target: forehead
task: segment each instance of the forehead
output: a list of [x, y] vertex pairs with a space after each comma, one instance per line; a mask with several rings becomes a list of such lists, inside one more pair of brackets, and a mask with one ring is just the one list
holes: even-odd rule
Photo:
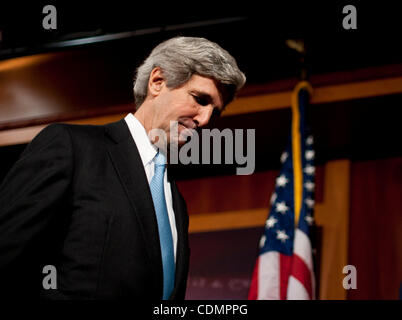
[[186, 89], [194, 91], [197, 93], [210, 96], [214, 105], [219, 108], [223, 108], [223, 101], [222, 94], [218, 88], [218, 84], [217, 81], [211, 78], [198, 75], [194, 74], [186, 84]]

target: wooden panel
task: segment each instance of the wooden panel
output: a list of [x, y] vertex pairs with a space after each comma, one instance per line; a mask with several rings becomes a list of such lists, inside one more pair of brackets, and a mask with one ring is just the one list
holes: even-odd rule
[[[402, 77], [394, 77], [394, 78], [366, 81], [344, 84], [325, 86], [314, 88], [311, 104], [316, 104], [371, 97], [383, 95], [402, 93]], [[223, 114], [225, 116], [256, 112], [277, 109], [286, 108], [290, 107], [291, 91], [284, 92], [265, 94], [248, 97], [240, 97], [232, 102], [227, 108]]]
[[[14, 145], [17, 144], [29, 143], [43, 128], [47, 126], [47, 124], [45, 125], [31, 126], [31, 127], [12, 129], [8, 130], [0, 131], [0, 146]], [[64, 123], [77, 124], [82, 124], [99, 125], [106, 124], [112, 122], [117, 121], [123, 118], [127, 114], [115, 114], [117, 115], [112, 115], [92, 118], [68, 121]]]
[[[99, 112], [95, 117], [102, 115], [103, 110], [114, 106], [132, 103], [132, 92], [131, 88], [132, 70], [128, 68], [118, 68], [115, 61], [108, 59], [99, 51], [77, 49], [77, 50], [53, 53], [48, 53], [0, 61], [0, 128], [2, 129], [17, 125], [18, 127], [45, 124], [50, 122], [43, 122], [50, 118], [56, 118], [52, 121], [65, 121], [66, 115], [72, 120], [76, 113]], [[89, 118], [85, 116], [81, 118]]]
[[[338, 101], [371, 97], [382, 95], [388, 95], [402, 92], [402, 77], [384, 79], [345, 84], [339, 85], [325, 86], [314, 89], [314, 93], [312, 99], [312, 104], [320, 104]], [[228, 116], [285, 108], [289, 108], [291, 91], [284, 92], [274, 93], [245, 97], [240, 97], [229, 105], [222, 116]], [[27, 127], [18, 129], [0, 130], [0, 146], [22, 143], [28, 143], [38, 131], [39, 128]], [[119, 109], [118, 113], [109, 116], [95, 117], [90, 117], [86, 116], [79, 120], [65, 121], [71, 123], [85, 123], [89, 124], [96, 123], [101, 124], [109, 122], [109, 119], [116, 119], [124, 117], [125, 114]], [[52, 122], [58, 121], [55, 117]]]
[[186, 201], [190, 215], [203, 215], [206, 213], [213, 213], [241, 211], [246, 210], [264, 208], [268, 207], [269, 203], [269, 195], [273, 192], [276, 177], [278, 173], [277, 171], [265, 171], [263, 172], [257, 172], [251, 175], [236, 175], [209, 177], [198, 179], [177, 181], [178, 187]]
[[233, 211], [192, 215], [190, 217], [189, 233], [195, 233], [209, 231], [236, 229], [255, 227], [263, 226], [267, 218], [268, 208], [259, 208], [255, 209]]
[[319, 299], [346, 299], [346, 292], [342, 286], [342, 282], [344, 275], [342, 272], [344, 266], [348, 264], [348, 254], [349, 200], [350, 176], [350, 160], [338, 160], [327, 163], [325, 169], [324, 192], [323, 202], [316, 205], [316, 210], [315, 217], [317, 225], [322, 227], [322, 236], [320, 270], [321, 271], [319, 276], [320, 286]]

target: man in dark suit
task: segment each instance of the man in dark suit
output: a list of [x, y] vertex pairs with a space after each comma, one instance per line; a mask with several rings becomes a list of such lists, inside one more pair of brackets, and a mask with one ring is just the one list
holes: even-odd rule
[[[167, 146], [184, 144], [184, 131], [206, 125], [214, 112], [220, 112], [234, 97], [246, 80], [229, 53], [214, 43], [202, 38], [177, 37], [166, 41], [157, 46], [137, 71], [133, 89], [138, 111], [119, 121], [103, 126], [52, 124], [39, 133], [27, 147], [0, 187], [0, 290], [3, 297], [41, 297], [47, 299], [184, 299], [189, 264], [188, 219], [185, 203], [174, 182], [167, 178], [165, 164], [169, 154]], [[149, 133], [156, 129], [166, 132], [166, 141], [150, 138]], [[47, 287], [47, 270], [54, 270], [58, 281]], [[178, 136], [171, 134], [171, 121], [177, 124]]]

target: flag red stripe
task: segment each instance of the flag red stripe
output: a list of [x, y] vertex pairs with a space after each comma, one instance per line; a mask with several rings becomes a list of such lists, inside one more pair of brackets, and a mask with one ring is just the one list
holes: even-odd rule
[[309, 295], [310, 299], [312, 299], [312, 285], [311, 272], [305, 263], [298, 255], [294, 254], [293, 256], [292, 275], [295, 278], [304, 286]]
[[284, 255], [285, 254], [280, 254], [280, 276], [279, 274], [280, 280], [279, 278], [280, 284], [280, 295], [279, 295], [281, 300], [286, 300], [287, 296], [287, 290], [289, 277], [291, 269], [292, 260], [292, 256]]
[[258, 257], [254, 268], [254, 269], [248, 295], [248, 300], [257, 300], [258, 298], [258, 279], [259, 261], [260, 260]]

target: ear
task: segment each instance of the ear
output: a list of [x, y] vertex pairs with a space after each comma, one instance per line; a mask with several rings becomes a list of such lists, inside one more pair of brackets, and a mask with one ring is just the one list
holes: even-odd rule
[[162, 89], [165, 84], [165, 79], [161, 70], [160, 67], [156, 67], [151, 71], [148, 84], [148, 91], [150, 95], [155, 97], [159, 95]]

